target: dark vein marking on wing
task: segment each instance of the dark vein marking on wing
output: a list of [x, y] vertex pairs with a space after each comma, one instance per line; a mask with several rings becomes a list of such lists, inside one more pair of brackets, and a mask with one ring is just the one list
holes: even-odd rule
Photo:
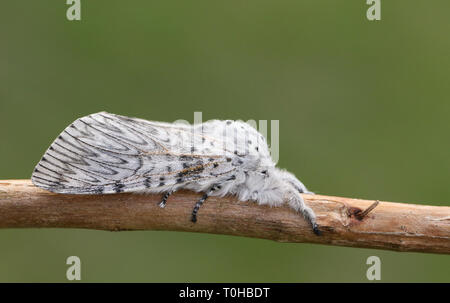
[[[107, 155], [121, 161], [121, 163], [107, 162], [104, 161], [102, 162], [93, 158], [89, 155], [84, 156], [86, 159], [87, 158], [91, 161], [98, 163], [101, 165], [106, 165], [114, 167], [119, 169], [123, 169], [132, 171], [136, 170], [132, 169], [122, 166], [118, 166], [121, 164], [127, 164], [130, 162], [120, 157], [119, 157], [111, 155]], [[84, 157], [82, 155], [76, 153], [59, 144], [60, 143], [56, 142], [54, 144], [78, 156], [79, 157]], [[57, 150], [53, 151], [57, 152], [62, 155], [68, 157], [67, 155], [63, 154]], [[88, 163], [84, 162], [84, 164], [89, 165]], [[94, 157], [98, 157], [97, 153]]]

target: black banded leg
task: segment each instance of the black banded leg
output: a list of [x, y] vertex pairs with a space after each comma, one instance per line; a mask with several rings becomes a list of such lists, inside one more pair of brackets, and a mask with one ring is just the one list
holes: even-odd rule
[[[318, 236], [322, 235], [318, 225], [315, 221], [316, 220], [311, 220], [311, 216], [309, 213], [309, 211], [304, 211], [306, 210], [302, 211], [303, 215], [307, 221], [311, 224], [313, 232]], [[296, 183], [290, 182], [291, 185], [301, 194], [305, 193], [310, 194], [316, 194], [313, 192], [311, 192], [307, 190], [299, 187], [294, 184]]]
[[208, 197], [216, 190], [221, 188], [221, 186], [219, 185], [213, 185], [200, 199], [195, 205], [192, 214], [191, 221], [195, 223], [197, 220], [197, 213], [199, 209]]
[[[322, 235], [318, 225], [315, 221], [315, 218], [313, 221], [311, 218], [310, 212], [312, 212], [312, 210], [308, 209], [310, 210], [304, 210], [302, 211], [303, 215], [307, 221], [311, 224], [314, 234], [316, 234], [318, 236]], [[306, 192], [303, 189], [301, 189], [297, 188], [298, 192], [302, 194], [303, 193], [304, 193]], [[313, 192], [309, 192], [309, 191], [305, 193], [307, 193], [310, 194], [314, 194]]]
[[312, 223], [312, 227], [314, 234], [318, 235], [316, 236], [321, 236], [322, 233], [319, 228], [317, 224], [318, 223]]
[[166, 205], [166, 204], [168, 197], [175, 191], [169, 191], [163, 194], [162, 199], [160, 203], [158, 204], [160, 208], [164, 208]]

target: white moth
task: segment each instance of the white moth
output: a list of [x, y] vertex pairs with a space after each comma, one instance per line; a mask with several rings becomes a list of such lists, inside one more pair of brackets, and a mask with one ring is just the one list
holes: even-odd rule
[[276, 206], [286, 203], [296, 211], [301, 212], [311, 225], [315, 233], [319, 234], [315, 214], [304, 202], [300, 193], [312, 193], [292, 174], [276, 167], [271, 158], [265, 138], [253, 127], [243, 122], [212, 120], [201, 124], [193, 125], [157, 122], [100, 112], [78, 119], [65, 129], [51, 145], [37, 165], [32, 175], [32, 182], [37, 186], [56, 193], [71, 194], [105, 194], [126, 192], [139, 193], [164, 193], [160, 207], [165, 207], [169, 195], [181, 188], [205, 193], [195, 205], [191, 220], [196, 223], [198, 210], [208, 196], [223, 196], [227, 194], [235, 195], [242, 201], [255, 201], [259, 204], [266, 204]]

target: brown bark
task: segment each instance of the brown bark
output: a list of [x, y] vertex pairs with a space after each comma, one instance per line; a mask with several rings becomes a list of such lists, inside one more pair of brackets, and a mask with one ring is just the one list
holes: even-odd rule
[[[66, 195], [50, 193], [36, 187], [28, 180], [0, 180], [0, 228], [82, 228], [117, 231], [124, 230], [162, 230], [198, 232], [263, 238], [283, 242], [303, 242], [404, 251], [411, 251], [450, 254], [450, 207], [444, 207], [385, 202], [374, 205], [374, 201], [318, 195], [303, 195], [306, 202], [317, 214], [319, 226], [322, 232], [322, 236], [316, 236], [303, 218], [288, 207], [275, 207], [259, 206], [255, 203], [238, 201], [235, 197], [210, 197], [199, 211], [197, 223], [191, 223], [190, 218], [191, 210], [201, 194], [185, 191], [181, 191], [169, 197], [166, 208], [162, 209], [157, 205], [161, 200], [161, 195], [127, 194], [101, 195]], [[363, 212], [372, 205], [375, 207], [367, 213]]]

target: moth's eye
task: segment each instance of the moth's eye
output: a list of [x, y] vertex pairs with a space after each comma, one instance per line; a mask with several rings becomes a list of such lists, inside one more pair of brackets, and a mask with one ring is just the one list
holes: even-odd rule
[[263, 170], [265, 171], [261, 171], [261, 173], [262, 175], [267, 176], [268, 174], [267, 170]]

